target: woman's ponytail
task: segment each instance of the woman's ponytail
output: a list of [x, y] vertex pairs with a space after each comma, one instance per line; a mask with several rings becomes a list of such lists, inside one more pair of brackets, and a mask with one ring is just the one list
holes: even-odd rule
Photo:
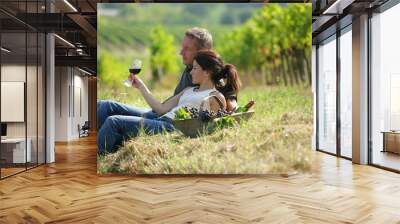
[[237, 70], [235, 66], [231, 64], [225, 64], [222, 60], [217, 53], [211, 50], [199, 50], [194, 59], [200, 66], [203, 69], [207, 71], [211, 74], [211, 80], [215, 85], [217, 90], [224, 94], [224, 95], [228, 93], [233, 94], [237, 96], [240, 88], [241, 84]]
[[221, 88], [226, 89], [230, 89], [234, 91], [237, 96], [241, 86], [241, 82], [239, 78], [239, 76], [237, 70], [235, 66], [231, 64], [225, 64], [221, 71], [221, 75], [220, 77], [224, 80], [226, 80], [224, 84], [226, 84]]

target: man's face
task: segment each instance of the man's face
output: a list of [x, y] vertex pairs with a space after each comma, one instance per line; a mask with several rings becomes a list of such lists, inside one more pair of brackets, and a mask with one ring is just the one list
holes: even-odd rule
[[196, 40], [190, 37], [186, 36], [185, 36], [182, 43], [182, 48], [180, 52], [181, 57], [182, 55], [182, 60], [183, 64], [188, 65], [192, 65], [194, 57], [196, 54], [198, 50], [196, 42]]

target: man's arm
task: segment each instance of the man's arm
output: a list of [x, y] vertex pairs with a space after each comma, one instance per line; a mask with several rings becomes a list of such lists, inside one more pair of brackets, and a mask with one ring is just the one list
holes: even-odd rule
[[227, 100], [226, 98], [226, 111], [229, 112], [234, 111], [237, 107], [237, 103], [236, 99], [232, 98], [228, 98]]
[[224, 86], [226, 87], [218, 88], [216, 89], [221, 93], [222, 93], [225, 98], [226, 102], [226, 110], [227, 112], [231, 112], [235, 110], [237, 107], [238, 106], [237, 101], [237, 96], [236, 92], [232, 89], [228, 87]]

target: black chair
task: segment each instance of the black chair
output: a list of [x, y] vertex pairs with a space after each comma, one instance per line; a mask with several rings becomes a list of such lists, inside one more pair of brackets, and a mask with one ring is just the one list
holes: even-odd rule
[[87, 137], [89, 134], [90, 125], [89, 121], [85, 121], [84, 126], [83, 124], [81, 128], [79, 124], [78, 125], [79, 138], [83, 137]]

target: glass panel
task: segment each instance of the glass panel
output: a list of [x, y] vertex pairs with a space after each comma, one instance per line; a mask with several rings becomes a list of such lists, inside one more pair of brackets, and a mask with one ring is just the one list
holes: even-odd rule
[[[10, 17], [6, 14], [0, 12], [1, 47], [4, 47], [1, 51], [2, 59], [0, 62], [1, 67], [2, 97], [7, 96], [8, 101], [2, 100], [2, 107], [0, 108], [2, 113], [3, 129], [7, 131], [6, 135], [3, 138], [0, 150], [3, 154], [0, 157], [0, 167], [5, 167], [0, 170], [2, 179], [3, 177], [25, 170], [25, 167], [32, 167], [45, 162], [45, 102], [45, 76], [44, 72], [45, 58], [45, 35], [30, 29], [24, 23]], [[22, 20], [27, 19], [25, 12], [30, 13], [45, 13], [45, 0], [35, 1], [27, 1], [0, 1], [0, 7]], [[33, 19], [38, 18], [34, 16]]]
[[45, 163], [45, 61], [46, 57], [45, 48], [45, 34], [39, 34], [39, 43], [38, 50], [39, 54], [38, 55], [39, 59], [38, 68], [38, 120], [38, 163], [41, 164]]
[[[28, 30], [27, 37], [27, 51], [28, 55], [27, 68], [27, 93], [26, 97], [27, 105], [27, 139], [28, 147], [27, 149], [31, 151], [30, 156], [31, 156], [30, 161], [27, 165], [29, 168], [37, 166], [38, 154], [38, 140], [37, 136], [38, 130], [38, 93], [37, 95], [38, 87], [38, 64], [39, 60], [38, 55], [38, 33], [34, 30]], [[39, 6], [36, 1], [34, 2], [28, 2], [27, 13], [37, 13], [39, 10]], [[33, 17], [32, 20], [39, 18], [37, 17]], [[30, 22], [37, 23], [36, 21], [32, 21]]]
[[336, 41], [334, 35], [328, 42], [321, 44], [318, 49], [318, 121], [318, 148], [324, 151], [336, 154]]
[[27, 167], [32, 167], [37, 165], [37, 159], [38, 155], [37, 152], [38, 148], [37, 139], [37, 129], [38, 125], [37, 112], [37, 76], [38, 70], [37, 66], [38, 60], [37, 52], [38, 38], [36, 32], [32, 32], [27, 34], [28, 42], [28, 53], [27, 76], [27, 109], [27, 133], [28, 151], [30, 147], [31, 154], [30, 152], [31, 157]]
[[3, 49], [6, 48], [7, 50], [1, 50], [2, 58], [1, 65], [1, 118], [2, 124], [6, 124], [6, 133], [1, 141], [1, 152], [2, 178], [16, 173], [25, 170], [25, 162], [30, 160], [30, 151], [26, 151], [26, 131], [25, 108], [26, 73], [26, 32], [3, 32], [1, 36], [1, 41]]
[[351, 30], [341, 35], [340, 40], [340, 70], [340, 109], [341, 131], [341, 155], [347, 157], [352, 158], [352, 34]]
[[400, 20], [400, 5], [397, 5], [392, 8], [380, 14], [375, 14], [371, 20], [372, 30], [372, 81], [372, 98], [371, 102], [372, 106], [372, 163], [393, 169], [400, 170], [400, 107], [399, 103], [400, 89], [400, 64], [398, 61], [398, 53], [400, 50], [400, 46], [398, 43], [400, 36], [400, 32], [395, 28]]

